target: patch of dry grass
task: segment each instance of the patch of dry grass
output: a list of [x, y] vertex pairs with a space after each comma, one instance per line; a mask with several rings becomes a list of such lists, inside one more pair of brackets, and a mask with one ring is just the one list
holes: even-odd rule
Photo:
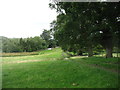
[[21, 56], [34, 55], [38, 55], [38, 52], [20, 52], [18, 53], [0, 53], [0, 56], [5, 57], [17, 56]]

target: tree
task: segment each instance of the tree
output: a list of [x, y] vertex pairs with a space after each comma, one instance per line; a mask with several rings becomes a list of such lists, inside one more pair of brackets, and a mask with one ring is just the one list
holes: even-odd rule
[[[64, 51], [69, 51], [73, 52], [72, 51], [77, 53], [78, 55], [82, 55], [82, 48], [85, 47], [89, 47], [87, 48], [89, 55], [87, 56], [92, 56], [92, 51], [91, 47], [92, 49], [92, 44], [90, 43], [92, 43], [91, 39], [87, 37], [88, 35], [88, 34], [84, 29], [80, 29], [79, 24], [79, 23], [76, 19], [76, 21], [72, 19], [71, 15], [69, 15], [61, 14], [57, 16], [57, 20], [56, 22], [54, 21], [52, 22], [53, 26], [52, 30], [56, 31], [55, 32], [54, 34], [56, 40], [57, 39], [61, 47], [64, 47], [61, 49], [64, 49]], [[88, 41], [90, 42], [85, 42], [84, 40], [85, 39]], [[80, 32], [82, 33], [80, 36]], [[85, 28], [85, 27], [86, 26], [82, 27]], [[83, 37], [85, 38], [80, 38]], [[82, 31], [79, 31], [80, 30]]]
[[[106, 57], [112, 57], [112, 51], [114, 44], [114, 37], [117, 36], [118, 36], [119, 31], [119, 27], [120, 25], [118, 24], [120, 20], [119, 18], [120, 13], [119, 8], [120, 8], [119, 3], [90, 3], [92, 2], [84, 3], [66, 2], [55, 2], [54, 4], [50, 4], [51, 8], [55, 8], [59, 14], [57, 21], [56, 21], [57, 23], [55, 27], [56, 29], [56, 36], [59, 42], [61, 42], [61, 45], [66, 44], [70, 45], [71, 44], [73, 43], [74, 44], [79, 41], [80, 43], [78, 44], [87, 47], [91, 57], [92, 51], [92, 47], [96, 45], [94, 44], [100, 44], [105, 48], [106, 52]], [[61, 40], [61, 35], [64, 35], [64, 38], [63, 36]]]
[[43, 33], [39, 36], [41, 36], [43, 40], [48, 41], [52, 38], [49, 30], [44, 29]]
[[20, 40], [20, 44], [23, 50], [23, 51], [30, 52], [39, 50], [44, 49], [48, 48], [47, 47], [47, 43], [46, 45], [45, 39], [44, 41], [41, 37], [38, 36], [33, 37], [32, 39], [32, 37], [24, 39], [21, 38]]
[[52, 30], [46, 30], [44, 29], [43, 33], [39, 36], [41, 36], [43, 40], [45, 40], [48, 46], [46, 47], [51, 48], [53, 48], [57, 46], [57, 42], [54, 38], [53, 35], [54, 31], [53, 33]]
[[19, 45], [19, 39], [17, 38], [13, 38], [1, 37], [2, 39], [2, 52], [21, 52], [21, 49]]

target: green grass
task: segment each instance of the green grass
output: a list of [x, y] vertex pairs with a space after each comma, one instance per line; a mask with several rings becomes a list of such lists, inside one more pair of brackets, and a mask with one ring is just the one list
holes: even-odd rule
[[120, 70], [120, 66], [117, 64], [119, 64], [118, 59], [120, 58], [111, 58], [97, 57], [91, 57], [87, 58], [84, 58], [80, 60], [81, 59], [75, 59], [79, 61], [77, 62], [82, 62], [93, 65], [97, 65], [102, 67], [110, 69], [114, 69], [115, 70], [119, 68]]
[[[72, 57], [67, 59], [63, 59], [62, 52], [63, 51], [59, 48], [56, 48], [52, 50], [47, 50], [39, 52], [38, 51], [38, 55], [20, 56], [14, 57], [3, 57], [3, 74], [2, 72], [3, 80], [3, 88], [114, 88], [119, 87], [118, 82], [118, 77], [120, 77], [120, 75], [116, 72], [112, 71], [118, 69], [118, 58], [112, 58], [108, 59], [100, 57], [90, 57], [92, 58], [84, 57]], [[97, 64], [99, 66], [93, 66]], [[21, 61], [25, 61], [26, 62], [21, 62]]]

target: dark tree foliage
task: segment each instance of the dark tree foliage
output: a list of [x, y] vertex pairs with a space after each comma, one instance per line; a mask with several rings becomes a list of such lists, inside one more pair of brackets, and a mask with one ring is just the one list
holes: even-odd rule
[[41, 38], [46, 41], [48, 49], [49, 48], [55, 48], [57, 45], [58, 47], [57, 42], [54, 38], [53, 35], [53, 33], [55, 33], [50, 30], [44, 30], [42, 34], [39, 36], [43, 37]]
[[50, 31], [45, 29], [44, 30], [40, 36], [41, 36], [43, 40], [47, 41], [51, 39], [52, 38], [51, 35]]
[[[120, 9], [119, 11], [120, 6], [119, 3], [110, 3], [102, 2], [104, 3], [99, 2], [95, 3], [88, 2], [84, 3], [68, 2], [57, 2], [50, 4], [51, 9], [52, 8], [55, 8], [59, 14], [57, 18], [57, 21], [55, 21], [52, 23], [54, 27], [53, 28], [54, 32], [55, 30], [55, 34], [54, 34], [56, 38], [59, 42], [62, 47], [66, 48], [66, 50], [70, 47], [74, 48], [75, 45], [79, 45], [78, 48], [78, 49], [82, 50], [82, 48], [86, 48], [86, 51], [88, 51], [90, 57], [91, 55], [92, 57], [92, 49], [96, 46], [100, 44], [106, 51], [106, 57], [112, 57], [112, 52], [114, 45], [115, 42], [113, 41], [118, 40], [119, 42], [119, 30], [120, 24], [119, 26], [120, 18]], [[118, 41], [117, 43], [119, 43]]]

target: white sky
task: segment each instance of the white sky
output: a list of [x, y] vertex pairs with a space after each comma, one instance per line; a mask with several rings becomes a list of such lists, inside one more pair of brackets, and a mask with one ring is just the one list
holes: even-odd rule
[[15, 37], [18, 38], [23, 37], [23, 38], [27, 37], [31, 37], [38, 36], [42, 33], [43, 29], [50, 29], [50, 24], [52, 21], [56, 19], [57, 13], [56, 14], [55, 10], [51, 10], [48, 5], [50, 0], [0, 0], [0, 36], [5, 36], [11, 38]]

